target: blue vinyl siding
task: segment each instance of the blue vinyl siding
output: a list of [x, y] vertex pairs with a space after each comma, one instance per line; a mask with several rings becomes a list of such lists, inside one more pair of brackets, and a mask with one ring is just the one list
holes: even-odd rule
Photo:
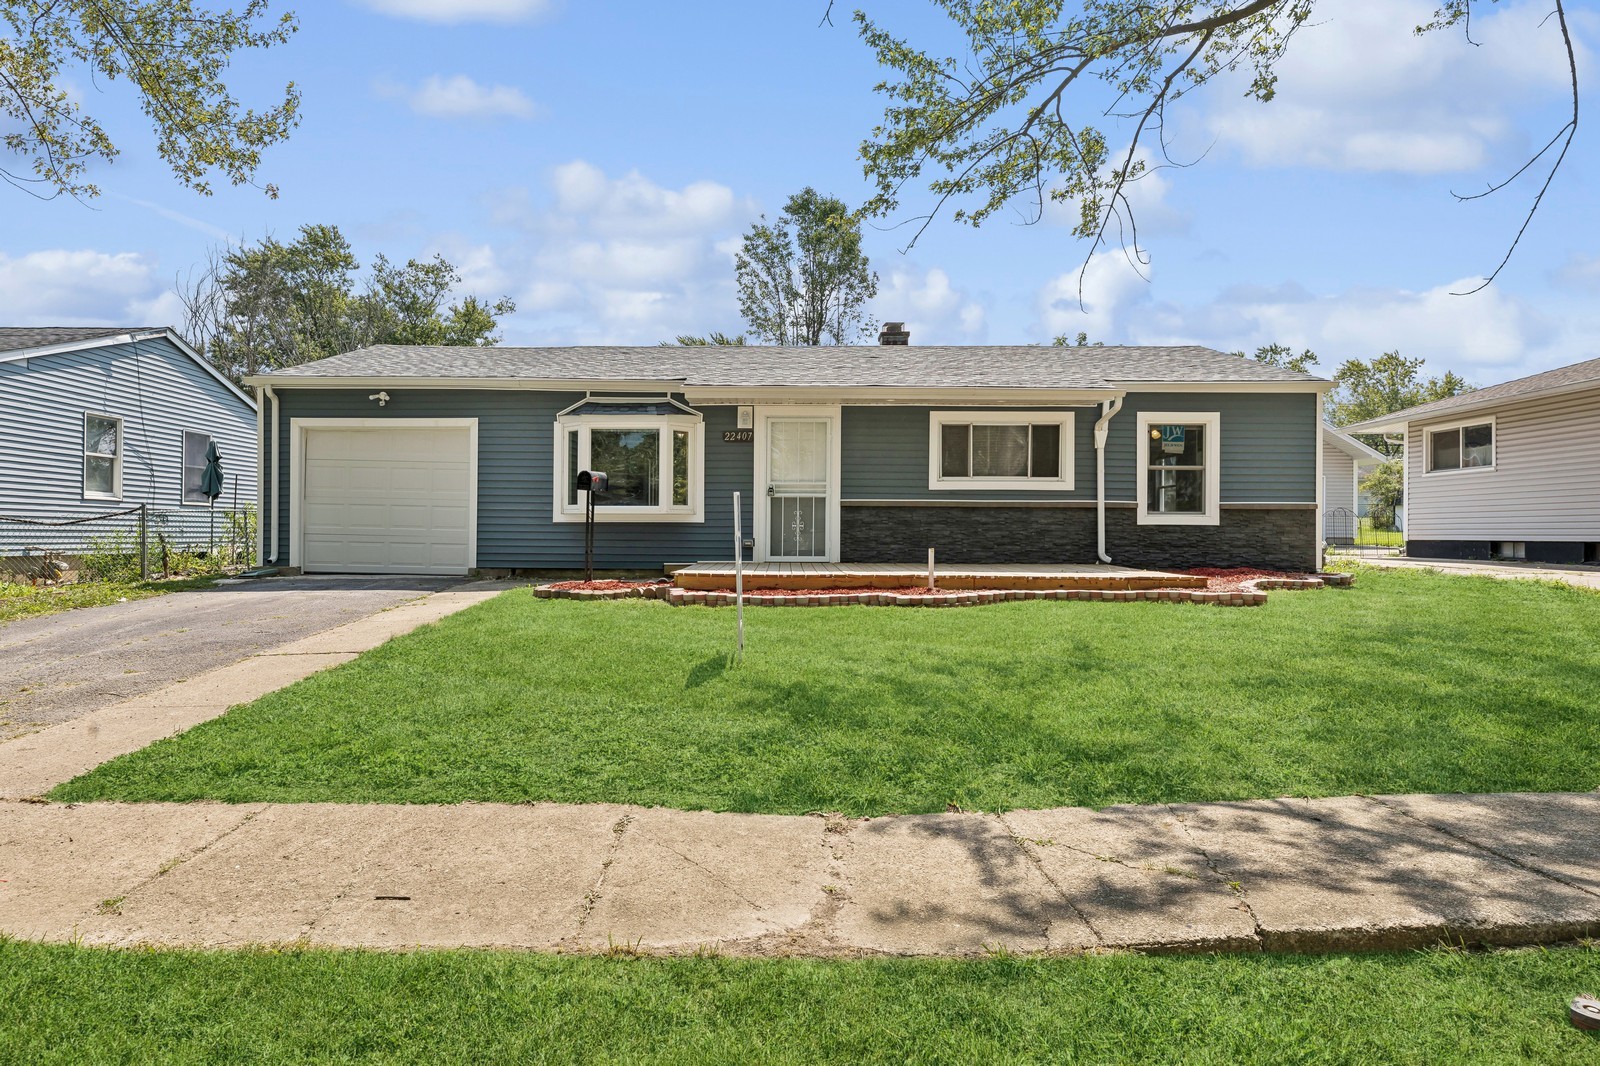
[[1317, 395], [1312, 393], [1227, 394], [1129, 393], [1122, 409], [1111, 422], [1106, 456], [1108, 501], [1134, 501], [1137, 418], [1141, 411], [1180, 412], [1219, 412], [1222, 442], [1221, 503], [1314, 503], [1316, 499], [1316, 454], [1321, 445]]
[[[140, 505], [177, 509], [182, 506], [182, 444], [184, 430], [208, 433], [217, 440], [228, 482], [218, 506], [231, 506], [236, 492], [241, 505], [256, 501], [256, 410], [164, 338], [131, 344], [110, 345], [0, 363], [0, 513], [40, 517], [91, 514]], [[122, 501], [83, 497], [83, 420], [86, 410], [123, 419]]]
[[[284, 388], [276, 391], [280, 402], [280, 493], [279, 564], [287, 564], [290, 526], [290, 418], [475, 418], [479, 421], [477, 566], [482, 569], [571, 569], [583, 565], [583, 524], [552, 521], [554, 463], [553, 426], [556, 413], [582, 400], [581, 394], [506, 390], [388, 390], [392, 400], [382, 408], [367, 398], [371, 390], [323, 390]], [[752, 445], [723, 443], [722, 430], [735, 428], [736, 412], [732, 407], [705, 407], [705, 521], [701, 523], [600, 523], [596, 533], [596, 565], [604, 568], [655, 569], [667, 563], [729, 558], [732, 551], [732, 492], [743, 492], [745, 536], [751, 536]]]
[[[580, 394], [508, 390], [389, 390], [392, 402], [381, 408], [367, 398], [372, 390], [281, 388], [280, 398], [279, 564], [289, 562], [290, 418], [475, 418], [479, 419], [478, 566], [485, 569], [572, 569], [582, 564], [583, 525], [552, 522], [554, 415], [581, 400]], [[1132, 393], [1112, 423], [1107, 456], [1107, 499], [1133, 501], [1135, 424], [1139, 410], [1219, 411], [1222, 418], [1222, 503], [1309, 503], [1315, 500], [1315, 458], [1320, 439], [1314, 394], [1218, 394]], [[845, 407], [842, 416], [842, 500], [1095, 500], [1095, 457], [1092, 435], [1098, 408], [1072, 408], [1075, 487], [1069, 492], [928, 490], [929, 407]], [[744, 493], [744, 535], [753, 536], [753, 445], [722, 442], [722, 431], [736, 427], [736, 408], [706, 405], [705, 521], [701, 523], [603, 523], [597, 527], [596, 560], [600, 567], [654, 569], [665, 563], [728, 558], [732, 549], [731, 493]]]
[[[929, 425], [932, 411], [967, 410], [954, 407], [845, 407], [842, 412], [842, 451], [841, 500], [960, 500], [965, 499], [1039, 501], [1058, 500], [1093, 500], [1095, 494], [1093, 425], [1099, 414], [1098, 408], [1036, 408], [1074, 414], [1073, 441], [1074, 488], [1070, 491], [1004, 490], [930, 490], [929, 485]], [[971, 409], [978, 416], [983, 409]]]
[[[1140, 411], [1213, 411], [1221, 413], [1222, 458], [1221, 485], [1222, 503], [1309, 503], [1315, 501], [1315, 462], [1319, 444], [1316, 395], [1308, 393], [1237, 394], [1129, 393], [1122, 409], [1111, 422], [1106, 455], [1108, 501], [1134, 501], [1135, 425]], [[1074, 488], [1068, 492], [976, 490], [964, 491], [931, 490], [928, 485], [930, 407], [851, 407], [843, 408], [842, 500], [939, 500], [1094, 501], [1096, 492], [1093, 427], [1100, 413], [1098, 408], [1071, 408], [1074, 414]]]

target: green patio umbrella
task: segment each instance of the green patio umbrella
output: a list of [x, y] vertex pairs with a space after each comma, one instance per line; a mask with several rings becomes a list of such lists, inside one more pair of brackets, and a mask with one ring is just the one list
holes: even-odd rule
[[222, 456], [216, 445], [215, 440], [211, 440], [208, 444], [205, 456], [206, 463], [200, 483], [200, 490], [210, 501], [209, 536], [213, 553], [215, 548], [214, 537], [214, 506], [216, 498], [223, 492], [225, 481], [221, 463]]

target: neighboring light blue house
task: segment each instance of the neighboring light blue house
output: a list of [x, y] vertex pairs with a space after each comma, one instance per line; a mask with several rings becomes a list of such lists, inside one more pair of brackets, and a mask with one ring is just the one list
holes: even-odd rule
[[605, 470], [611, 486], [598, 500], [597, 566], [643, 569], [733, 557], [732, 495], [742, 493], [747, 556], [761, 562], [917, 562], [933, 547], [941, 563], [1114, 563], [1158, 567], [1245, 565], [1297, 570], [1318, 569], [1321, 551], [1323, 380], [1199, 347], [914, 347], [892, 322], [874, 347], [627, 347], [497, 348], [376, 346], [250, 379], [264, 408], [270, 494], [262, 506], [263, 559], [308, 571], [441, 573], [574, 568], [583, 561], [583, 498], [573, 485], [579, 470]]
[[171, 329], [0, 327], [0, 507], [0, 516], [59, 520], [122, 510], [146, 504], [181, 517], [190, 509], [202, 513], [210, 501], [198, 491], [208, 443], [217, 442], [227, 484], [216, 508], [254, 504], [258, 490], [256, 407], [251, 399], [215, 370]]

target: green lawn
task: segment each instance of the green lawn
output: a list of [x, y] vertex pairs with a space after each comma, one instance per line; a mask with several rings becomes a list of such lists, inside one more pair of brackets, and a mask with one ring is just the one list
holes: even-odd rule
[[1043, 1062], [1160, 1064], [1409, 1063], [1427, 1066], [1467, 1063], [1593, 1064], [1600, 1055], [1600, 1040], [1566, 1023], [1566, 1002], [1600, 977], [1600, 951], [1582, 947], [1475, 955], [1452, 951], [1366, 956], [1095, 957], [967, 962], [583, 958], [483, 952], [368, 953], [119, 951], [0, 942], [0, 1061], [11, 1063], [415, 1062], [930, 1063]]
[[1564, 586], [1373, 569], [1353, 589], [1274, 593], [1263, 609], [1143, 603], [1030, 602], [944, 610], [851, 607], [747, 610], [748, 648], [743, 664], [731, 664], [732, 609], [674, 608], [652, 601], [543, 601], [519, 589], [59, 786], [52, 799], [393, 802], [520, 801], [615, 802], [761, 812], [835, 810], [857, 815], [975, 809], [1412, 791], [1587, 790], [1600, 785], [1600, 735], [1593, 715], [1600, 668], [1600, 595]]
[[22, 618], [83, 607], [103, 606], [121, 601], [147, 598], [171, 592], [212, 587], [215, 577], [200, 577], [138, 582], [87, 582], [69, 585], [36, 587], [9, 581], [0, 581], [0, 624]]

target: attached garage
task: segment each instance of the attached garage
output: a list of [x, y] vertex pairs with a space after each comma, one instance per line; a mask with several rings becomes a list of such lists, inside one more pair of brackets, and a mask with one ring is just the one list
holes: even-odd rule
[[291, 556], [304, 572], [463, 575], [476, 566], [477, 423], [475, 419], [292, 419], [291, 496], [295, 516]]

